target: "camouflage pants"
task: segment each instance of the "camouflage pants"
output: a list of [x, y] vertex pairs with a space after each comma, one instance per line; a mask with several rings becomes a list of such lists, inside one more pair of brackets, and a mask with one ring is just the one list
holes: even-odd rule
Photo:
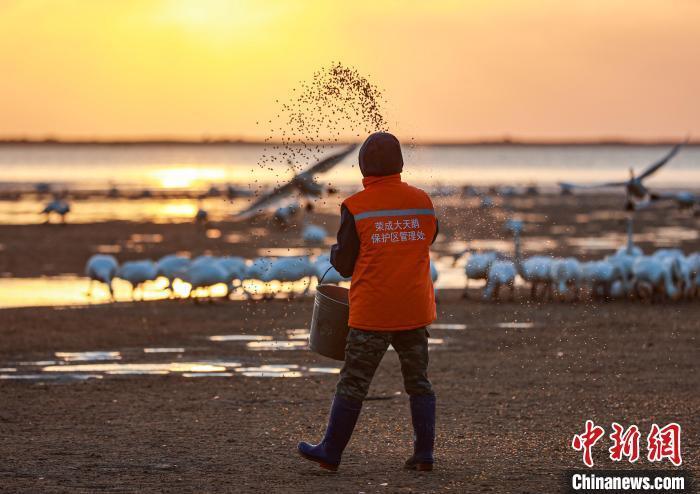
[[400, 362], [406, 392], [410, 395], [433, 394], [432, 386], [427, 376], [428, 358], [428, 334], [426, 328], [421, 328], [403, 331], [369, 331], [350, 328], [345, 349], [345, 363], [341, 371], [339, 381], [336, 388], [336, 393], [352, 400], [362, 401], [366, 396], [375, 372], [390, 343], [397, 352]]

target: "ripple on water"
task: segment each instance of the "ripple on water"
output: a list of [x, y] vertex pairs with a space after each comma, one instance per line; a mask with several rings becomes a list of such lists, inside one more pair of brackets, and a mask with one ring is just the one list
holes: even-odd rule
[[231, 367], [236, 367], [240, 365], [239, 363], [227, 363], [217, 364], [206, 362], [173, 362], [169, 363], [114, 363], [92, 364], [62, 365], [46, 366], [41, 369], [45, 372], [100, 372], [108, 374], [122, 375], [131, 374], [158, 374], [181, 373], [198, 373], [224, 372]]
[[159, 353], [184, 353], [186, 348], [178, 347], [169, 348], [167, 347], [159, 347], [157, 348], [143, 348], [144, 353], [148, 353], [152, 354]]
[[519, 322], [507, 322], [497, 323], [497, 327], [505, 329], [526, 329], [533, 328], [536, 324], [533, 322]]
[[73, 381], [82, 381], [92, 379], [102, 379], [104, 376], [97, 374], [79, 374], [69, 373], [56, 375], [41, 373], [34, 373], [30, 374], [0, 374], [0, 380], [37, 380], [42, 381], [47, 380], [58, 381], [62, 380]]
[[87, 351], [83, 352], [56, 352], [54, 356], [67, 362], [80, 361], [93, 361], [116, 360], [121, 360], [121, 354], [117, 351]]
[[310, 334], [308, 329], [302, 328], [297, 329], [292, 329], [286, 330], [287, 337], [291, 340], [308, 340]]
[[207, 338], [211, 341], [220, 342], [243, 341], [263, 341], [272, 340], [272, 336], [264, 335], [258, 335], [236, 334], [231, 334], [227, 335], [214, 335]]
[[434, 323], [429, 326], [429, 329], [444, 330], [463, 330], [467, 329], [467, 325], [463, 323]]
[[273, 341], [253, 341], [246, 344], [247, 348], [253, 350], [261, 350], [265, 351], [270, 350], [301, 350], [308, 349], [308, 343], [305, 341], [294, 340], [288, 341], [275, 340]]

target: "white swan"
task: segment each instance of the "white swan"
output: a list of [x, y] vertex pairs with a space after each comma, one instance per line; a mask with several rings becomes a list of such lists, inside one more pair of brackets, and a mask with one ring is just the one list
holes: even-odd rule
[[560, 299], [564, 299], [571, 291], [574, 300], [578, 300], [583, 279], [583, 274], [580, 262], [572, 257], [560, 259], [554, 259], [550, 266], [550, 276], [555, 293]]
[[172, 255], [167, 255], [159, 259], [156, 264], [156, 268], [157, 276], [166, 278], [168, 281], [168, 289], [172, 291], [174, 281], [179, 273], [186, 269], [192, 262], [189, 258], [182, 256], [171, 254]]
[[622, 270], [618, 264], [607, 260], [599, 260], [587, 262], [582, 264], [583, 276], [584, 280], [591, 286], [591, 297], [596, 298], [602, 297], [605, 300], [610, 299], [613, 291], [613, 285], [617, 282], [621, 283], [620, 287], [616, 288], [618, 294], [624, 280]]
[[246, 273], [246, 280], [254, 280], [263, 281], [266, 277], [267, 273], [272, 265], [272, 260], [266, 257], [259, 257], [254, 259], [248, 267]]
[[680, 282], [679, 276], [680, 270], [677, 259], [671, 257], [661, 258], [656, 258], [649, 256], [645, 256], [636, 258], [633, 268], [633, 272], [635, 280], [635, 292], [639, 298], [652, 301], [659, 300], [664, 300], [668, 298], [675, 300], [680, 296], [680, 290], [678, 285]]
[[623, 298], [631, 296], [634, 291], [634, 278], [633, 267], [636, 259], [643, 255], [643, 251], [633, 243], [633, 238], [632, 217], [630, 216], [627, 223], [627, 245], [619, 248], [614, 254], [607, 256], [604, 260], [610, 262], [616, 266], [620, 272], [621, 279], [612, 283], [610, 296], [614, 298]]
[[194, 220], [196, 224], [205, 225], [208, 221], [208, 212], [200, 206], [196, 212]]
[[[498, 259], [498, 253], [494, 251], [486, 251], [488, 252], [474, 253], [470, 253], [464, 268], [465, 276], [465, 287], [461, 298], [468, 298], [469, 283], [470, 279], [480, 279], [487, 280], [489, 269], [492, 263]], [[454, 255], [454, 264], [456, 264], [460, 257], [469, 252], [469, 248], [461, 253]]]
[[137, 288], [141, 287], [141, 299], [143, 300], [144, 291], [142, 285], [147, 281], [151, 281], [157, 279], [157, 273], [156, 264], [150, 260], [142, 260], [138, 261], [128, 261], [122, 264], [118, 269], [115, 278], [122, 279], [130, 283], [132, 299], [135, 299], [135, 293]]
[[42, 214], [46, 215], [46, 223], [50, 223], [51, 213], [57, 213], [61, 218], [61, 220], [64, 224], [66, 221], [66, 216], [71, 210], [70, 206], [68, 202], [60, 198], [56, 198], [48, 203], [42, 211]]
[[86, 264], [85, 271], [86, 274], [90, 279], [88, 291], [88, 297], [92, 297], [92, 292], [93, 282], [97, 281], [106, 284], [109, 290], [111, 298], [114, 299], [114, 294], [112, 285], [112, 281], [115, 276], [118, 269], [118, 262], [114, 256], [102, 254], [95, 254], [89, 258]]
[[678, 263], [673, 265], [676, 270], [675, 276], [680, 277], [680, 288], [682, 296], [689, 299], [695, 295], [696, 279], [697, 268], [691, 260], [687, 258], [682, 250], [677, 249], [660, 249], [653, 253], [651, 257], [658, 259], [674, 259]]
[[327, 232], [324, 228], [318, 225], [309, 224], [304, 227], [302, 234], [303, 241], [307, 245], [323, 245], [327, 236]]
[[275, 220], [279, 222], [281, 225], [286, 226], [290, 224], [292, 218], [300, 211], [301, 207], [298, 203], [293, 203], [286, 206], [280, 207], [276, 210], [273, 216]]
[[513, 232], [514, 238], [515, 266], [518, 273], [522, 279], [529, 283], [531, 287], [530, 296], [533, 301], [537, 298], [539, 286], [544, 286], [543, 296], [551, 291], [551, 282], [550, 271], [553, 257], [537, 255], [523, 260], [521, 248], [521, 234], [523, 227], [522, 221], [518, 220], [508, 220], [507, 227]]
[[483, 293], [483, 299], [488, 300], [493, 299], [498, 301], [500, 288], [506, 286], [510, 288], [511, 300], [514, 300], [514, 284], [517, 272], [515, 265], [512, 261], [502, 260], [497, 260], [490, 264], [487, 276], [487, 283]]
[[627, 238], [626, 245], [618, 248], [614, 255], [616, 256], [621, 255], [636, 257], [644, 255], [642, 249], [635, 245], [633, 240], [634, 220], [634, 214], [630, 213], [627, 218], [627, 222], [626, 232]]
[[207, 289], [207, 294], [211, 299], [211, 288], [216, 285], [221, 284], [225, 284], [227, 288], [227, 297], [230, 292], [230, 280], [229, 273], [219, 259], [207, 256], [203, 256], [182, 270], [178, 275], [178, 278], [191, 285], [189, 296], [190, 298], [194, 298], [195, 293], [202, 288]]
[[274, 261], [264, 276], [262, 280], [268, 283], [275, 281], [280, 282], [281, 284], [294, 282], [303, 280], [307, 280], [304, 294], [308, 293], [312, 280], [317, 274], [316, 268], [308, 256], [292, 256], [288, 257], [281, 257]]
[[[272, 259], [265, 257], [258, 257], [251, 262], [247, 267], [244, 281], [259, 281], [266, 285], [267, 274], [273, 263]], [[250, 291], [246, 289], [244, 284], [244, 291], [249, 298], [252, 294]], [[257, 288], [252, 291], [257, 292]]]
[[244, 258], [236, 256], [226, 256], [218, 259], [219, 263], [225, 268], [228, 274], [230, 283], [237, 281], [240, 283], [246, 278], [248, 270], [247, 262]]

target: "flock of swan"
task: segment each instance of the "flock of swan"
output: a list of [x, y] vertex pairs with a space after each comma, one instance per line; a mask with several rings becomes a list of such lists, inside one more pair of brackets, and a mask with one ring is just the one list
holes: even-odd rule
[[[583, 261], [573, 257], [559, 258], [545, 255], [523, 256], [521, 245], [522, 221], [511, 219], [506, 222], [506, 229], [513, 233], [514, 255], [509, 256], [497, 251], [474, 252], [467, 250], [453, 256], [455, 265], [464, 254], [469, 254], [464, 270], [466, 280], [464, 298], [468, 297], [469, 280], [485, 280], [482, 296], [483, 300], [498, 300], [503, 289], [508, 289], [513, 300], [517, 279], [529, 285], [531, 300], [578, 301], [585, 292], [593, 299], [635, 299], [651, 301], [690, 299], [700, 296], [700, 252], [686, 255], [680, 249], [660, 249], [647, 256], [632, 241], [632, 223], [629, 219], [627, 244], [601, 260]], [[93, 282], [105, 283], [114, 298], [113, 280], [120, 279], [130, 283], [134, 300], [139, 289], [143, 300], [143, 284], [160, 279], [167, 280], [167, 289], [175, 296], [174, 283], [179, 280], [189, 285], [188, 296], [193, 297], [202, 291], [211, 298], [211, 289], [216, 285], [225, 285], [227, 296], [239, 291], [249, 298], [259, 294], [263, 298], [274, 298], [273, 283], [281, 291], [285, 284], [301, 282], [305, 288], [303, 293], [307, 294], [313, 282], [338, 283], [350, 280], [341, 276], [332, 266], [328, 255], [305, 255], [246, 259], [241, 257], [204, 255], [193, 258], [172, 254], [155, 261], [149, 260], [126, 261], [121, 265], [113, 255], [97, 254], [88, 259], [86, 273], [90, 280], [90, 294]], [[308, 224], [301, 235], [306, 245], [319, 245], [325, 243], [326, 233], [322, 227]], [[431, 260], [431, 277], [435, 282], [440, 274], [436, 266]]]
[[[203, 290], [208, 294], [213, 286], [222, 284], [227, 287], [226, 296], [240, 290], [250, 297], [260, 290], [248, 288], [247, 281], [257, 281], [269, 286], [273, 281], [282, 284], [302, 281], [306, 286], [305, 294], [309, 290], [313, 278], [320, 279], [325, 275], [324, 282], [337, 283], [345, 280], [331, 265], [328, 255], [320, 255], [314, 258], [310, 256], [292, 256], [275, 258], [261, 257], [250, 260], [234, 256], [221, 257], [204, 255], [192, 259], [179, 255], [167, 255], [156, 261], [148, 260], [125, 261], [121, 265], [113, 255], [95, 254], [86, 263], [86, 274], [89, 278], [91, 287], [93, 282], [104, 283], [114, 297], [113, 281], [118, 278], [131, 284], [133, 300], [140, 288], [143, 299], [143, 284], [162, 278], [168, 281], [167, 289], [174, 294], [173, 285], [177, 279], [190, 285], [189, 296], [193, 297]], [[264, 290], [263, 297], [268, 298], [272, 292], [268, 290]]]
[[[501, 288], [510, 289], [511, 300], [514, 296], [516, 277], [530, 286], [530, 296], [533, 300], [542, 299], [578, 300], [586, 289], [593, 299], [636, 299], [652, 301], [691, 299], [700, 296], [700, 253], [694, 253], [686, 256], [680, 249], [660, 249], [646, 256], [641, 249], [633, 244], [631, 218], [628, 224], [628, 244], [603, 259], [591, 261], [582, 261], [574, 257], [561, 258], [539, 255], [524, 258], [519, 241], [524, 224], [519, 220], [509, 220], [505, 227], [513, 233], [514, 245], [514, 255], [511, 259], [499, 252], [493, 251], [471, 253], [465, 265], [466, 284], [464, 294], [466, 299], [469, 280], [477, 279], [486, 280], [482, 296], [485, 300], [498, 299]], [[454, 256], [455, 262], [469, 250]]]

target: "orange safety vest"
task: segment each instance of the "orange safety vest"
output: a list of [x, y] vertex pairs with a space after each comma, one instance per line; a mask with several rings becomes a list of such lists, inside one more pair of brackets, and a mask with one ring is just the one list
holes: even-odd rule
[[363, 190], [346, 199], [343, 203], [354, 217], [355, 225], [360, 242], [360, 247], [353, 271], [349, 299], [350, 312], [349, 326], [359, 329], [386, 331], [413, 329], [425, 326], [433, 322], [436, 316], [436, 310], [430, 268], [429, 250], [436, 231], [436, 220], [432, 202], [426, 193], [401, 181], [401, 174], [384, 176], [372, 176], [363, 178]]

